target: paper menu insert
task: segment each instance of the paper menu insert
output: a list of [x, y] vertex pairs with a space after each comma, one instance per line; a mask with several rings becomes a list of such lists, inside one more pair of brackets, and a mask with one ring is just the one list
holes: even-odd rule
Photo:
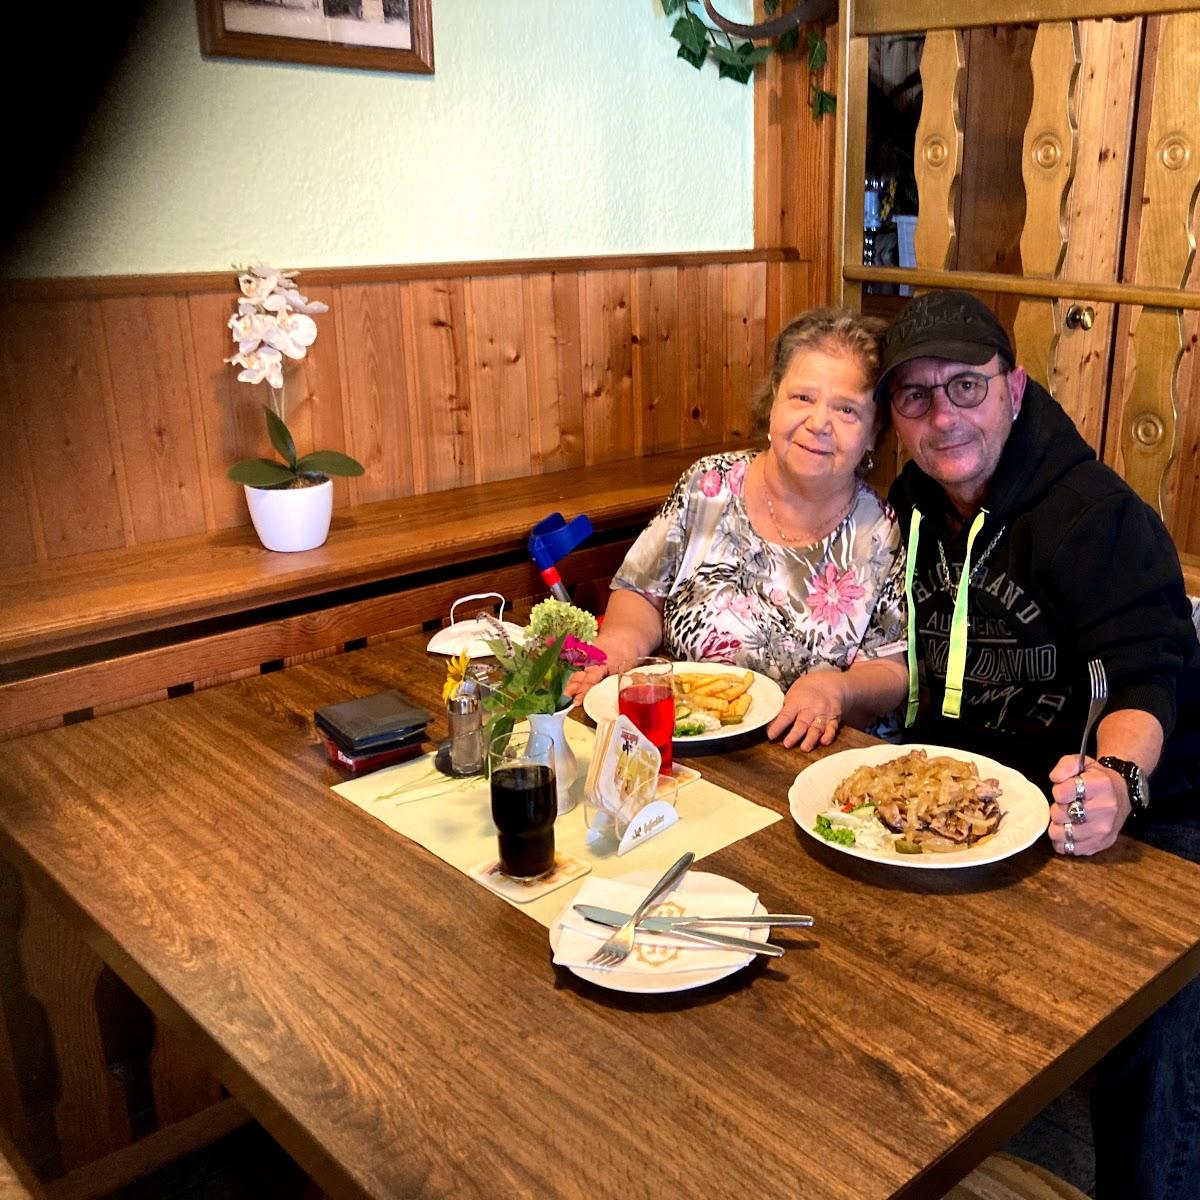
[[587, 817], [589, 843], [611, 835], [620, 841], [620, 854], [674, 823], [677, 818], [674, 805], [675, 782], [660, 776], [661, 754], [627, 717], [620, 716], [615, 720], [598, 724], [595, 746], [585, 786], [585, 812]]

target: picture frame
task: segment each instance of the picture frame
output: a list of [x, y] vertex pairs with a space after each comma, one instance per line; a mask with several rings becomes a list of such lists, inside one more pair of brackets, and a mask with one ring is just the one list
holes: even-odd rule
[[205, 56], [231, 57], [422, 74], [434, 74], [431, 0], [196, 0], [201, 49]]

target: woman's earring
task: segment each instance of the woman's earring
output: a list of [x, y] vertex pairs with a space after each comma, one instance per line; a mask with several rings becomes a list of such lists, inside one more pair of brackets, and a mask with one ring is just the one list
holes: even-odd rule
[[770, 445], [772, 440], [770, 431], [767, 434], [767, 438], [766, 438], [768, 445]]
[[872, 452], [868, 451], [861, 463], [861, 466], [864, 471], [869, 472], [874, 469], [875, 463]]

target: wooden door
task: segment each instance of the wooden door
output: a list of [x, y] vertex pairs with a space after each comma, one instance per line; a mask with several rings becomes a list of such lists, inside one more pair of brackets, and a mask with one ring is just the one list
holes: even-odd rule
[[[993, 303], [1013, 333], [1018, 356], [1033, 377], [1050, 389], [1091, 444], [1164, 518], [1181, 550], [1200, 551], [1200, 485], [1195, 448], [1200, 439], [1200, 376], [1192, 364], [1200, 322], [1183, 293], [1196, 294], [1194, 212], [1200, 174], [1200, 13], [1190, 12], [1123, 20], [1078, 20], [966, 30], [943, 29], [928, 33], [922, 64], [924, 102], [914, 158], [921, 203], [916, 242], [918, 267], [960, 272]], [[1007, 289], [988, 295], [987, 273], [1039, 281], [1038, 295]], [[1137, 299], [1136, 289], [1155, 289], [1154, 304], [1113, 302]]]

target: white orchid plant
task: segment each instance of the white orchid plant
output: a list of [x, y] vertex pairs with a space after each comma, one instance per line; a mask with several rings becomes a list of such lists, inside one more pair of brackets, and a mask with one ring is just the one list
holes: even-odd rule
[[309, 300], [295, 287], [296, 272], [287, 272], [259, 264], [238, 273], [241, 295], [228, 323], [238, 351], [225, 361], [239, 366], [238, 381], [256, 385], [266, 383], [270, 399], [264, 410], [271, 443], [284, 461], [260, 458], [243, 460], [229, 468], [229, 479], [256, 487], [293, 487], [321, 481], [328, 475], [362, 475], [365, 469], [355, 459], [336, 451], [315, 451], [298, 458], [293, 438], [286, 424], [285, 360], [302, 361], [319, 332], [312, 316], [328, 312], [327, 304]]

